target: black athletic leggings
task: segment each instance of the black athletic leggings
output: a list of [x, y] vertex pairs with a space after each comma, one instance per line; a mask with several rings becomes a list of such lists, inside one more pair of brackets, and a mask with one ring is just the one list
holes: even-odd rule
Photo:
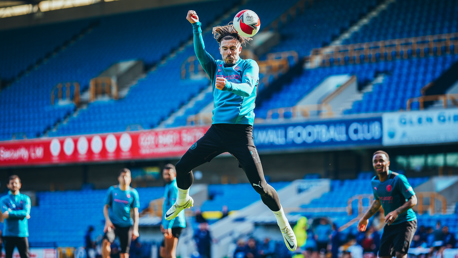
[[29, 258], [29, 248], [28, 239], [25, 237], [16, 237], [7, 236], [3, 237], [5, 252], [5, 258], [12, 258], [15, 247], [17, 247], [19, 253], [21, 258]]
[[177, 177], [177, 184], [180, 189], [188, 189], [193, 182], [193, 178], [192, 169], [206, 162], [210, 161], [221, 153], [228, 152], [234, 156], [238, 161], [240, 166], [245, 172], [252, 186], [261, 196], [262, 201], [273, 211], [277, 211], [281, 208], [278, 195], [274, 188], [268, 184], [265, 180], [261, 162], [256, 148], [253, 141], [253, 128], [251, 125], [229, 124], [213, 124], [204, 136], [195, 143], [190, 148], [176, 165]]

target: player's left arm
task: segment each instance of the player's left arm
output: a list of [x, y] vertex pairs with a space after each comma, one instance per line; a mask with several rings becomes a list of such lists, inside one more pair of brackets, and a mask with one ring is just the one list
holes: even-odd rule
[[259, 67], [256, 62], [252, 60], [245, 68], [242, 77], [242, 82], [240, 83], [228, 82], [225, 78], [221, 77], [217, 77], [215, 85], [218, 89], [231, 92], [235, 94], [243, 97], [247, 97], [251, 95], [259, 79]]
[[133, 211], [132, 215], [133, 223], [133, 228], [132, 235], [134, 241], [139, 235], [139, 229], [138, 231], [139, 223], [139, 212], [138, 210], [140, 206], [139, 196], [137, 191], [135, 190], [133, 194], [134, 198], [135, 198], [133, 202]]
[[406, 177], [402, 175], [398, 175], [399, 178], [396, 183], [396, 187], [401, 194], [407, 201], [401, 206], [395, 210], [386, 215], [385, 221], [389, 224], [390, 224], [395, 221], [398, 216], [399, 215], [407, 211], [417, 205], [417, 198], [413, 189], [409, 183]]

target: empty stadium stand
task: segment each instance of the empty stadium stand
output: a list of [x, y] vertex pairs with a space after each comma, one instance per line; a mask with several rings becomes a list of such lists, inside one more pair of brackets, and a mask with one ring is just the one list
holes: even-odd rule
[[349, 39], [345, 40], [343, 44], [347, 44], [367, 42], [423, 36], [452, 33], [458, 31], [458, 20], [455, 18], [458, 13], [458, 2], [451, 0], [440, 1], [428, 0], [407, 0], [403, 1], [396, 1], [390, 5], [366, 25], [352, 35]]
[[[156, 64], [165, 56], [191, 37], [192, 29], [177, 31], [177, 24], [189, 25], [185, 19], [177, 21], [179, 23], [162, 23], [178, 13], [186, 14], [191, 5], [180, 5], [176, 7], [171, 7], [117, 15], [104, 18], [100, 18], [99, 25], [88, 34], [57, 55], [22, 78], [0, 93], [0, 100], [2, 112], [2, 122], [6, 125], [0, 129], [0, 139], [11, 139], [13, 133], [24, 133], [27, 138], [34, 138], [40, 136], [56, 124], [73, 113], [76, 108], [73, 104], [62, 106], [51, 106], [50, 95], [51, 91], [58, 83], [76, 81], [80, 83], [82, 92], [88, 88], [89, 81], [113, 64], [122, 60], [141, 59], [149, 66]], [[199, 90], [199, 86], [195, 87], [181, 87], [191, 91], [177, 97], [177, 101], [172, 101], [163, 109], [157, 109], [154, 105], [160, 103], [164, 95], [154, 91], [162, 89], [170, 89], [170, 85], [176, 85], [179, 77], [178, 68], [182, 61], [175, 57], [175, 62], [168, 62], [169, 67], [151, 74], [136, 88], [144, 88], [143, 97], [149, 96], [148, 102], [141, 102], [136, 110], [153, 111], [161, 110], [157, 116], [151, 116], [149, 121], [145, 123], [139, 118], [134, 123], [147, 124], [148, 128], [155, 127], [155, 121], [169, 114], [171, 105], [175, 109]], [[234, 1], [226, 1], [222, 3], [211, 2], [192, 5], [195, 10], [202, 13], [209, 13], [201, 18], [202, 24], [206, 26], [233, 5]], [[111, 126], [96, 129], [96, 124], [85, 125], [83, 132], [76, 129], [69, 129], [73, 133], [105, 132], [112, 131]], [[88, 113], [97, 113], [101, 116], [105, 115], [102, 107]], [[161, 87], [150, 87], [152, 82], [161, 82]], [[132, 122], [127, 120], [123, 125], [122, 131]], [[43, 41], [49, 40], [49, 33], [45, 33]], [[81, 21], [79, 26], [85, 25], [88, 21]], [[86, 120], [83, 116], [82, 121], [93, 121], [91, 117]], [[177, 70], [176, 77], [172, 76], [173, 70]], [[59, 30], [65, 30], [66, 26], [59, 26]], [[148, 92], [148, 88], [155, 88], [152, 92]], [[111, 103], [107, 103], [106, 107], [110, 107]], [[67, 134], [64, 129], [62, 135]], [[111, 118], [105, 119], [108, 123]], [[53, 135], [61, 135], [59, 132]]]

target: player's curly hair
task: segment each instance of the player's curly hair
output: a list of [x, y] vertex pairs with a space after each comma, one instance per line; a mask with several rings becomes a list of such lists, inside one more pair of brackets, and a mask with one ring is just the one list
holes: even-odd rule
[[252, 38], [240, 36], [235, 29], [232, 24], [227, 24], [229, 25], [221, 26], [217, 26], [213, 28], [212, 33], [217, 42], [220, 44], [222, 40], [230, 40], [235, 39], [239, 41], [242, 45], [246, 45], [246, 43], [252, 40]]

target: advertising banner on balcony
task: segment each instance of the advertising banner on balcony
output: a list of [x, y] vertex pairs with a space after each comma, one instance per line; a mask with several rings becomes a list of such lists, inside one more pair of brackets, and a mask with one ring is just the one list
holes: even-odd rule
[[437, 143], [458, 142], [458, 109], [444, 109], [442, 110], [420, 111], [387, 113], [383, 114], [383, 145], [389, 146], [398, 145], [432, 144]]
[[[88, 135], [0, 142], [0, 167], [62, 164], [118, 161], [127, 160], [138, 160], [168, 158], [180, 157], [199, 139], [205, 134], [209, 126], [168, 129]], [[313, 122], [292, 123], [284, 124], [256, 124], [254, 128], [254, 140], [260, 152], [309, 149], [354, 146], [376, 146], [382, 144], [382, 125], [381, 117], [341, 120], [324, 120]]]
[[270, 151], [292, 149], [290, 150], [299, 149], [322, 148], [372, 145], [374, 146], [381, 145], [382, 141], [382, 124], [381, 117], [373, 117], [371, 118], [365, 118], [341, 120], [325, 120], [313, 122], [308, 122], [285, 124], [261, 125], [256, 125], [254, 132], [254, 141], [259, 151]]
[[[30, 248], [29, 251], [29, 257], [32, 258], [56, 258], [58, 257], [58, 253], [56, 249], [52, 248]], [[21, 257], [17, 249], [13, 252], [13, 258], [19, 258]], [[3, 251], [1, 257], [5, 257], [5, 253]]]
[[20, 166], [71, 163], [104, 162], [110, 161], [148, 159], [170, 157], [178, 157], [184, 154], [191, 145], [205, 134], [209, 127], [204, 125], [203, 127], [197, 127], [131, 132], [106, 134], [63, 137], [44, 139], [0, 142], [0, 166]]

